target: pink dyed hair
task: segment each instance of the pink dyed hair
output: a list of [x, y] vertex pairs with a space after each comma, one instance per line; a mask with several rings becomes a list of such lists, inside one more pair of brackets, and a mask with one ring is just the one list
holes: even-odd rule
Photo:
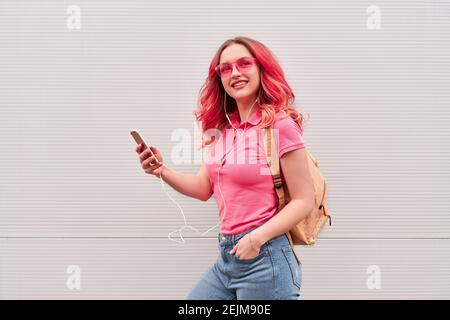
[[[272, 53], [267, 47], [260, 42], [251, 38], [242, 36], [240, 36], [226, 40], [218, 49], [210, 64], [208, 76], [199, 92], [199, 102], [198, 109], [193, 113], [197, 120], [202, 122], [202, 132], [215, 128], [222, 132], [229, 124], [224, 111], [224, 94], [226, 94], [220, 78], [215, 72], [214, 68], [219, 64], [220, 56], [223, 50], [234, 43], [240, 44], [246, 47], [252, 55], [258, 60], [260, 71], [260, 87], [258, 95], [259, 107], [262, 112], [262, 120], [258, 127], [263, 128], [268, 127], [273, 124], [276, 115], [280, 112], [284, 112], [293, 118], [299, 126], [302, 134], [304, 130], [303, 124], [304, 118], [302, 114], [293, 107], [295, 96], [287, 82], [281, 67]], [[235, 100], [227, 94], [226, 104], [227, 103], [226, 109], [229, 114], [237, 110], [237, 106]], [[210, 144], [214, 141], [214, 136], [203, 139], [200, 149]]]

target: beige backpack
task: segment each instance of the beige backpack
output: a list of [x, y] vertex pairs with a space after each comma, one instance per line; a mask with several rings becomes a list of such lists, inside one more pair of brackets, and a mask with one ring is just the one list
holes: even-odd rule
[[[319, 233], [329, 219], [329, 224], [331, 227], [331, 215], [329, 215], [327, 205], [327, 190], [325, 181], [319, 169], [318, 163], [310, 153], [306, 150], [307, 154], [309, 171], [314, 182], [315, 198], [315, 204], [311, 213], [302, 220], [293, 228], [286, 233], [286, 234], [293, 249], [295, 245], [313, 245], [316, 241]], [[263, 130], [263, 139], [267, 162], [274, 181], [275, 188], [278, 198], [278, 212], [290, 201], [289, 193], [285, 183], [283, 183], [284, 179], [282, 172], [280, 174], [280, 165], [273, 128], [271, 127]], [[301, 264], [300, 260], [294, 250], [293, 251], [297, 261]]]

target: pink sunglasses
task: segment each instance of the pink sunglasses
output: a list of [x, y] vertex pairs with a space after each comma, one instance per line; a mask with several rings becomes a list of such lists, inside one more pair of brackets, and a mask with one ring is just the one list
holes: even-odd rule
[[228, 77], [231, 75], [233, 69], [233, 65], [235, 65], [239, 72], [245, 72], [249, 70], [255, 65], [257, 64], [257, 62], [256, 58], [250, 57], [243, 57], [238, 59], [234, 62], [228, 63], [222, 63], [218, 65], [215, 67], [215, 71], [221, 78]]

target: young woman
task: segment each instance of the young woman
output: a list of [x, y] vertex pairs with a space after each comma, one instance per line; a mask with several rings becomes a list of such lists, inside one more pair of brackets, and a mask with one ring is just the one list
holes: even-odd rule
[[[220, 133], [218, 138], [215, 134], [203, 141], [202, 147], [210, 146], [209, 158], [202, 165], [196, 176], [177, 172], [164, 165], [162, 156], [154, 146], [150, 147], [161, 163], [157, 164], [147, 148], [144, 152], [139, 145], [136, 150], [140, 155], [140, 161], [145, 172], [160, 177], [177, 191], [206, 202], [214, 193], [219, 208], [220, 230], [218, 236], [220, 255], [218, 259], [208, 270], [186, 296], [187, 299], [256, 299], [298, 299], [302, 282], [301, 265], [297, 261], [285, 233], [300, 221], [312, 210], [314, 201], [314, 186], [308, 171], [303, 135], [303, 116], [292, 106], [295, 96], [285, 79], [283, 71], [271, 51], [259, 41], [243, 36], [225, 41], [219, 48], [210, 64], [208, 77], [200, 92], [199, 107], [195, 114], [198, 121], [202, 121], [202, 129], [204, 133], [212, 130]], [[278, 201], [273, 181], [265, 158], [262, 129], [273, 126], [284, 182], [288, 187], [291, 200], [281, 211], [277, 210]]]

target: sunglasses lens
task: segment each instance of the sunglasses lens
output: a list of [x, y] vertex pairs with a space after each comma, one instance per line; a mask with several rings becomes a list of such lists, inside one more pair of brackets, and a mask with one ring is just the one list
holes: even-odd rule
[[253, 64], [251, 60], [243, 58], [243, 59], [238, 60], [237, 64], [239, 69], [241, 69], [245, 70], [250, 68]]
[[219, 65], [219, 72], [220, 76], [226, 76], [230, 74], [231, 74], [232, 68], [230, 64], [226, 63], [227, 64], [223, 64]]

